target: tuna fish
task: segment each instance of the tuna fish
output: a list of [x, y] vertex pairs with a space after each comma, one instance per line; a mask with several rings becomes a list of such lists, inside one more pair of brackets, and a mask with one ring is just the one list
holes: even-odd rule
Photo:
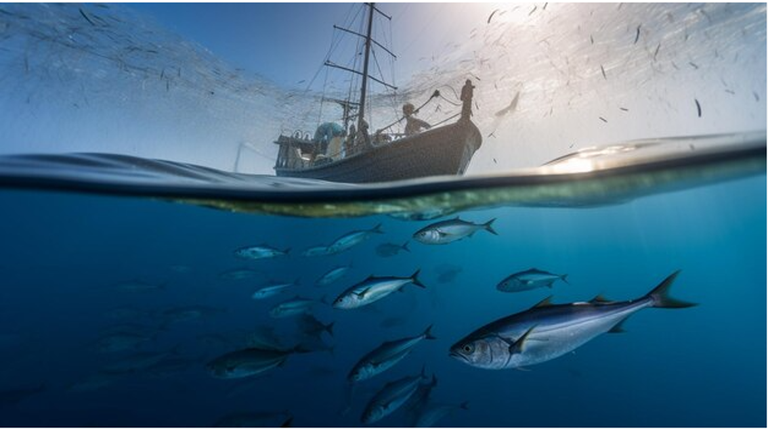
[[290, 250], [291, 249], [279, 250], [265, 244], [243, 247], [235, 250], [234, 253], [237, 257], [244, 259], [256, 260], [270, 258], [287, 255]]
[[341, 266], [332, 269], [324, 274], [317, 282], [317, 285], [322, 286], [326, 286], [344, 277], [351, 268], [351, 266]]
[[504, 292], [520, 292], [545, 287], [552, 288], [554, 282], [558, 280], [569, 283], [566, 278], [567, 274], [560, 275], [551, 273], [533, 268], [513, 274], [503, 280], [497, 285], [497, 289]]
[[391, 341], [385, 342], [361, 358], [355, 365], [348, 375], [349, 382], [359, 382], [370, 378], [383, 372], [392, 367], [406, 357], [413, 349], [418, 344], [425, 339], [436, 339], [431, 333], [432, 324], [423, 333], [417, 336]]
[[269, 313], [271, 317], [276, 318], [292, 317], [295, 316], [308, 313], [313, 305], [317, 304], [317, 301], [296, 297], [295, 298], [282, 302], [271, 309]]
[[599, 296], [589, 302], [554, 305], [550, 303], [548, 298], [528, 310], [500, 319], [477, 330], [455, 344], [450, 348], [450, 355], [460, 361], [469, 365], [485, 369], [502, 369], [523, 367], [552, 360], [577, 348], [605, 332], [622, 332], [621, 324], [634, 313], [646, 308], [684, 308], [696, 305], [669, 297], [669, 289], [680, 271], [676, 271], [646, 295], [634, 300], [615, 302], [607, 301]]
[[390, 243], [385, 243], [380, 245], [376, 247], [376, 254], [381, 257], [392, 257], [396, 255], [401, 252], [410, 252], [408, 246], [408, 242], [401, 245]]
[[161, 316], [164, 320], [165, 325], [174, 323], [208, 318], [220, 315], [226, 313], [227, 309], [204, 306], [194, 305], [168, 309], [162, 312]]
[[373, 228], [368, 230], [354, 231], [347, 234], [335, 240], [328, 248], [329, 254], [334, 254], [339, 253], [365, 241], [370, 238], [375, 234], [383, 234], [380, 223]]
[[305, 351], [297, 348], [286, 350], [259, 348], [249, 348], [227, 353], [213, 360], [206, 365], [208, 372], [214, 377], [224, 379], [234, 379], [254, 376], [261, 374], [284, 364], [290, 355]]
[[462, 220], [458, 216], [456, 218], [431, 224], [413, 234], [413, 238], [421, 243], [434, 245], [439, 244], [447, 244], [467, 237], [471, 237], [477, 231], [483, 229], [495, 235], [499, 234], [492, 228], [492, 224], [496, 219], [492, 219], [484, 224], [476, 224]]
[[249, 269], [233, 269], [220, 273], [219, 277], [226, 280], [241, 280], [254, 277], [259, 273], [257, 271]]
[[292, 283], [281, 283], [271, 284], [267, 286], [263, 287], [252, 294], [252, 299], [257, 300], [267, 299], [275, 296], [281, 293], [290, 288], [298, 283], [298, 280]]
[[460, 404], [436, 403], [427, 403], [417, 414], [414, 425], [416, 427], [430, 427], [435, 426], [436, 423], [448, 415], [457, 410], [468, 410], [468, 402], [464, 402]]
[[424, 370], [420, 374], [415, 376], [408, 376], [386, 384], [370, 401], [362, 415], [361, 419], [363, 423], [370, 424], [374, 423], [391, 414], [405, 404], [409, 399], [419, 388], [419, 387], [426, 378]]
[[332, 254], [334, 252], [327, 246], [316, 246], [305, 250], [301, 254], [306, 257], [321, 256]]
[[418, 279], [419, 269], [411, 277], [378, 277], [370, 276], [363, 281], [349, 288], [336, 298], [333, 303], [333, 307], [343, 309], [349, 309], [358, 308], [375, 302], [400, 289], [404, 286], [411, 283], [419, 287], [426, 288]]

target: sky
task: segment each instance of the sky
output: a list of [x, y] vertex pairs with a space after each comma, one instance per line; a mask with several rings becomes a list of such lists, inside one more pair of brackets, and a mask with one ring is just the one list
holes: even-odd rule
[[[235, 3], [217, 4], [191, 3], [134, 3], [126, 5], [154, 18], [161, 26], [199, 44], [232, 65], [261, 75], [284, 87], [300, 87], [310, 81], [322, 64], [331, 45], [334, 25], [341, 26], [349, 11], [360, 6], [355, 3]], [[493, 3], [380, 3], [376, 6], [384, 13], [392, 17], [392, 49], [398, 57], [395, 63], [395, 80], [405, 82], [419, 67], [419, 60], [434, 54], [447, 44], [461, 41], [469, 36], [471, 29], [484, 22], [495, 7]], [[377, 18], [374, 25], [390, 25], [382, 18]]]

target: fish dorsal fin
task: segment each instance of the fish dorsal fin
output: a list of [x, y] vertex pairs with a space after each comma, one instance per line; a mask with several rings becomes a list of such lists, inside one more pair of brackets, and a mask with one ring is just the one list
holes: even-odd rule
[[593, 304], [601, 304], [610, 303], [611, 301], [605, 298], [602, 294], [599, 294], [596, 296], [591, 300], [589, 302]]
[[539, 302], [532, 307], [533, 308], [539, 308], [548, 307], [553, 305], [551, 301], [552, 301], [552, 296], [550, 295]]

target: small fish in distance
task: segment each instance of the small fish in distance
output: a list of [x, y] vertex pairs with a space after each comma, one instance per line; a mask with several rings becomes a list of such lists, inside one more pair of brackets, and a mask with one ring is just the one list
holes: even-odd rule
[[552, 288], [554, 281], [561, 280], [567, 284], [571, 284], [567, 280], [567, 274], [560, 275], [551, 273], [533, 268], [513, 274], [498, 283], [496, 288], [503, 292], [519, 292], [547, 287]]
[[352, 267], [350, 266], [341, 266], [332, 269], [327, 272], [320, 277], [317, 282], [317, 285], [322, 286], [326, 286], [344, 277], [347, 273]]
[[496, 220], [495, 218], [483, 224], [477, 224], [462, 220], [458, 216], [456, 218], [431, 224], [413, 234], [413, 238], [421, 243], [434, 245], [439, 244], [446, 244], [469, 237], [479, 230], [483, 229], [495, 235], [499, 235], [492, 227], [492, 223]]
[[415, 376], [407, 376], [389, 383], [384, 386], [369, 402], [361, 418], [362, 422], [368, 424], [374, 423], [391, 414], [398, 409], [403, 406], [425, 381], [429, 382], [423, 369], [420, 374]]
[[401, 252], [410, 252], [408, 246], [408, 242], [403, 243], [405, 244], [399, 245], [391, 243], [385, 243], [380, 245], [376, 247], [376, 254], [381, 257], [392, 257], [396, 255]]
[[287, 255], [291, 249], [279, 250], [265, 244], [242, 247], [235, 250], [234, 253], [238, 258], [254, 260], [272, 258]]

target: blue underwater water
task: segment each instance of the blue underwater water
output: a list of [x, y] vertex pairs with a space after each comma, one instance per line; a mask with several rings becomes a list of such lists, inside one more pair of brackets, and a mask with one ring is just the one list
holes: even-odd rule
[[[766, 426], [766, 176], [757, 176], [646, 196], [619, 204], [588, 208], [499, 207], [458, 213], [463, 220], [493, 223], [497, 236], [481, 230], [469, 238], [446, 245], [429, 246], [410, 239], [414, 232], [434, 221], [405, 221], [386, 216], [318, 219], [237, 213], [155, 199], [29, 190], [0, 189], [0, 238], [0, 426], [212, 426], [232, 412], [288, 412], [293, 426], [362, 426], [360, 417], [367, 402], [387, 382], [424, 370], [438, 379], [430, 401], [467, 406], [436, 422], [443, 426]], [[551, 294], [555, 303], [586, 301], [598, 294], [617, 301], [641, 297], [677, 269], [681, 270], [671, 295], [700, 305], [682, 309], [644, 309], [624, 323], [625, 334], [603, 334], [571, 353], [521, 371], [475, 369], [449, 356], [450, 345], [493, 320], [525, 310]], [[246, 347], [247, 334], [264, 325], [275, 329], [282, 344], [294, 344], [295, 320], [270, 318], [271, 307], [293, 296], [329, 300], [368, 276], [409, 276], [417, 270], [424, 289], [410, 285], [365, 309], [339, 310], [319, 302], [311, 312], [324, 323], [334, 322], [333, 336], [323, 333], [322, 342], [334, 350], [293, 354], [281, 366], [253, 378], [226, 380], [211, 377], [205, 364], [225, 353]], [[359, 383], [348, 405], [347, 374], [359, 358], [385, 341], [421, 334], [430, 324], [436, 340], [423, 340], [401, 363], [373, 378]], [[494, 286], [507, 275], [534, 267], [567, 276], [569, 282], [521, 293], [502, 293]], [[302, 250], [327, 243], [350, 231], [371, 228], [380, 223], [384, 233], [337, 255], [303, 257]], [[264, 243], [280, 249], [291, 248], [287, 257], [250, 261], [234, 257], [237, 248]], [[140, 332], [146, 340], [120, 351], [99, 351], [98, 342], [116, 331]], [[107, 377], [104, 367], [140, 354], [162, 356], [157, 363]], [[269, 281], [290, 282], [300, 279], [294, 290], [260, 302], [250, 295]], [[186, 306], [203, 306], [221, 311], [192, 320], [170, 320], [164, 316]], [[325, 287], [313, 284], [329, 268], [352, 264], [347, 276]], [[412, 424], [411, 416], [403, 408], [373, 425], [404, 426]], [[384, 258], [375, 251], [380, 244], [409, 242], [410, 251]], [[131, 281], [163, 286], [152, 290], [123, 290], [118, 285]], [[236, 269], [255, 270], [253, 277], [232, 280], [223, 274]], [[259, 424], [280, 427], [286, 415], [266, 415]], [[158, 365], [175, 358], [176, 365]]]

